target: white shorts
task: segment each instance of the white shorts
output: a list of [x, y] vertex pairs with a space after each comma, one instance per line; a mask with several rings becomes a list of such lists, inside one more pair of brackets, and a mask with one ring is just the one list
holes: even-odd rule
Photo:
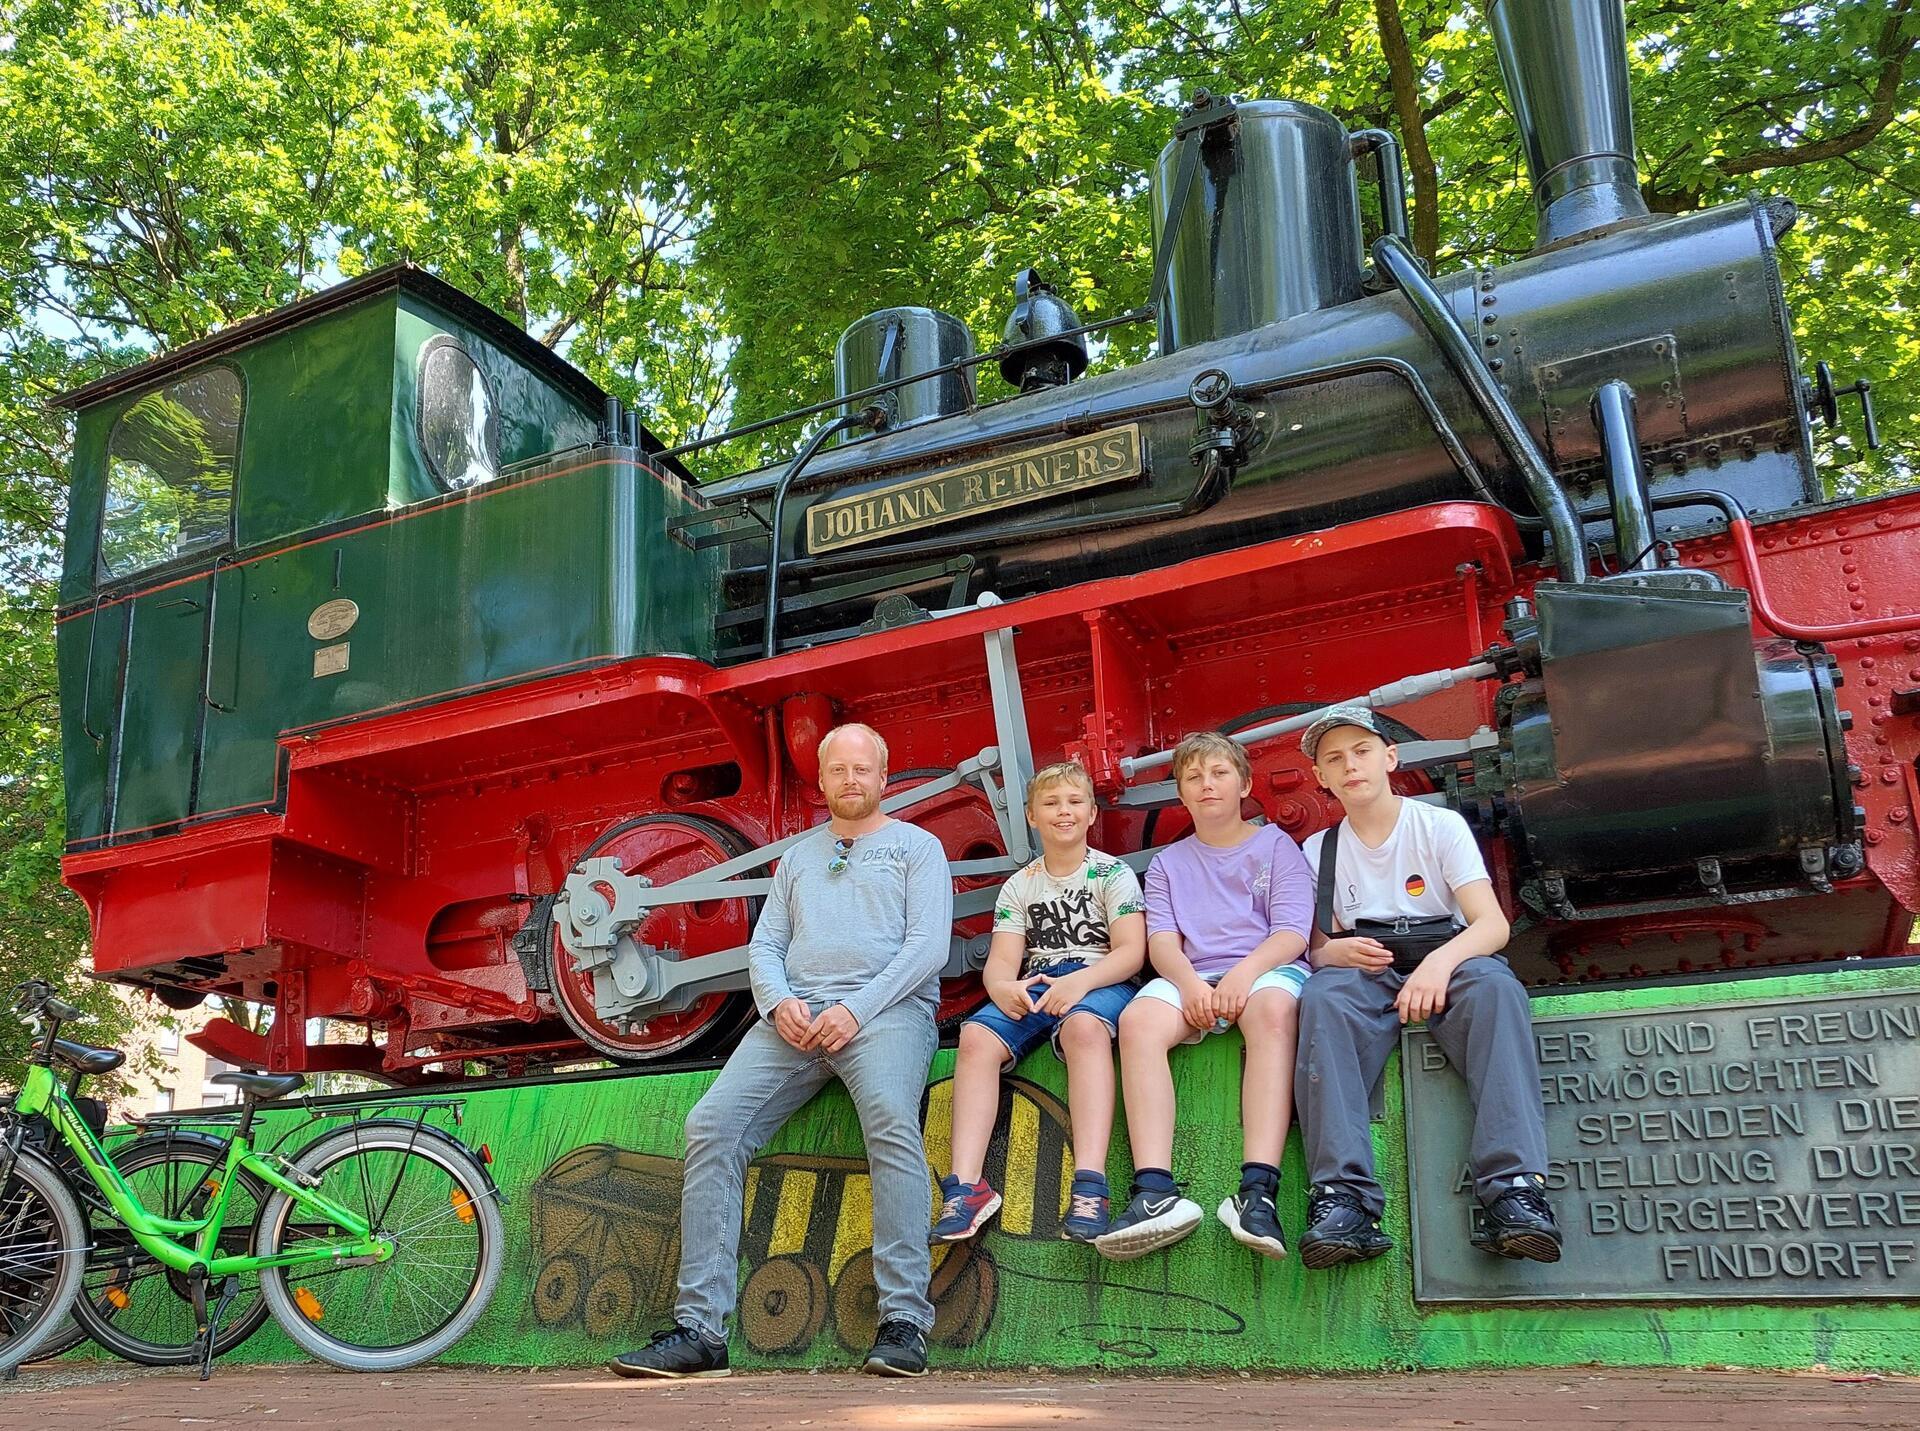
[[[1261, 974], [1253, 984], [1248, 996], [1270, 988], [1278, 988], [1290, 994], [1296, 1002], [1300, 999], [1311, 971], [1309, 966], [1299, 960]], [[1165, 977], [1155, 977], [1139, 990], [1136, 999], [1156, 999], [1177, 1009], [1184, 1008], [1179, 988]], [[1186, 1044], [1198, 1043], [1210, 1032], [1225, 1032], [1228, 1026], [1222, 1027], [1217, 1020], [1213, 1029], [1192, 1031], [1181, 1043]], [[1211, 985], [1218, 983], [1226, 971], [1202, 978]]]

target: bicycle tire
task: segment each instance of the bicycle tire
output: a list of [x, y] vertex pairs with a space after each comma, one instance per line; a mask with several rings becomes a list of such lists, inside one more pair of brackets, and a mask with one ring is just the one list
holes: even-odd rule
[[[191, 1291], [186, 1279], [144, 1252], [110, 1213], [96, 1229], [94, 1245], [72, 1313], [86, 1335], [116, 1356], [135, 1364], [158, 1367], [198, 1364]], [[156, 1166], [222, 1169], [226, 1147], [224, 1139], [170, 1130], [137, 1138], [113, 1152], [114, 1165], [129, 1182]], [[238, 1347], [262, 1326], [270, 1313], [255, 1276], [242, 1279], [242, 1301], [229, 1309], [214, 1340], [216, 1358]], [[136, 1196], [154, 1213], [179, 1219], [199, 1214], [190, 1204], [201, 1194], [206, 1173], [196, 1171], [189, 1184], [168, 1186], [162, 1200], [135, 1185]], [[250, 1174], [239, 1174], [252, 1205], [252, 1215], [224, 1229], [222, 1252], [247, 1252], [254, 1246], [259, 1211], [268, 1196], [266, 1186]], [[219, 1296], [217, 1283], [208, 1289], [210, 1299]]]
[[[323, 1361], [353, 1371], [394, 1371], [433, 1359], [465, 1335], [486, 1309], [498, 1285], [506, 1238], [495, 1189], [468, 1148], [442, 1133], [404, 1123], [368, 1123], [345, 1128], [316, 1141], [295, 1159], [296, 1178], [372, 1222], [376, 1232], [396, 1238], [396, 1252], [386, 1263], [267, 1268], [261, 1273], [262, 1294], [276, 1321], [298, 1345]], [[275, 1191], [262, 1208], [257, 1245], [259, 1256], [275, 1257], [297, 1250], [302, 1235], [337, 1235], [331, 1224], [303, 1227], [293, 1221], [299, 1204], [288, 1193]], [[435, 1269], [451, 1268], [444, 1319], [398, 1342], [373, 1341], [381, 1323], [440, 1295], [424, 1285]], [[351, 1337], [321, 1326], [330, 1313], [338, 1330], [357, 1317], [363, 1331]], [[472, 1272], [442, 1259], [459, 1255], [472, 1243]], [[395, 1308], [404, 1293], [406, 1308]]]
[[0, 1189], [0, 1368], [11, 1369], [33, 1358], [41, 1344], [59, 1332], [79, 1291], [89, 1239], [88, 1225], [76, 1198], [52, 1163], [36, 1150], [22, 1148], [4, 1189]]
[[89, 1340], [88, 1334], [70, 1314], [61, 1327], [37, 1344], [27, 1361], [35, 1364], [53, 1360], [64, 1355]]

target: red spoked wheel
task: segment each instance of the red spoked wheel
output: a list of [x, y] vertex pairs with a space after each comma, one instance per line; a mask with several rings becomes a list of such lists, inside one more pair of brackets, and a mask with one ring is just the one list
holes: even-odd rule
[[[592, 977], [578, 968], [556, 931], [550, 946], [550, 988], [561, 1017], [578, 1037], [596, 1051], [621, 1062], [643, 1063], [675, 1056], [693, 1057], [720, 1052], [734, 1043], [756, 1014], [750, 993], [704, 994], [683, 1011], [662, 1014], [631, 1026], [601, 1018], [595, 1011]], [[657, 886], [707, 870], [754, 847], [744, 836], [717, 821], [687, 814], [649, 814], [621, 822], [595, 840], [581, 856], [618, 857], [626, 873], [644, 875]], [[634, 931], [634, 939], [657, 948], [679, 950], [687, 960], [745, 944], [750, 937], [760, 900], [745, 897], [667, 906], [654, 910]]]
[[[1004, 838], [984, 794], [977, 786], [963, 785], [901, 812], [898, 817], [936, 835], [951, 860], [991, 858], [1005, 854]], [[972, 974], [942, 981], [937, 1021], [944, 1032], [986, 1002], [979, 975]], [[951, 772], [943, 769], [919, 769], [890, 776], [886, 793], [890, 796]], [[991, 932], [992, 916], [988, 913], [956, 921], [956, 932], [969, 936]], [[956, 880], [956, 892], [1000, 885], [1006, 876], [987, 875]]]

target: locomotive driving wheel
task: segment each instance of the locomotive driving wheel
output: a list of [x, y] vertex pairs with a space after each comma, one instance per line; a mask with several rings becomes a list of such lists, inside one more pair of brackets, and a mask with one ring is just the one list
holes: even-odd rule
[[[687, 1008], [634, 1023], [603, 1019], [595, 1011], [592, 975], [579, 969], [557, 933], [548, 943], [550, 990], [563, 1020], [580, 1039], [596, 1051], [620, 1062], [643, 1063], [674, 1056], [692, 1056], [721, 1052], [735, 1041], [756, 1015], [749, 993], [717, 993], [700, 996]], [[702, 816], [663, 813], [639, 816], [614, 825], [579, 856], [618, 857], [625, 872], [646, 877], [655, 887], [701, 872], [752, 849], [754, 844], [727, 826]], [[746, 944], [761, 901], [740, 897], [665, 906], [651, 912], [632, 933], [636, 941], [691, 959]]]

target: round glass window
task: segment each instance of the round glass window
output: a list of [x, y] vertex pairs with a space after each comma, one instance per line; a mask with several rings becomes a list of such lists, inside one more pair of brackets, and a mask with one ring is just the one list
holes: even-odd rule
[[499, 420], [491, 388], [467, 352], [452, 338], [441, 336], [430, 340], [422, 354], [418, 387], [418, 425], [420, 442], [431, 474], [447, 490], [461, 490], [493, 480], [499, 472]]

